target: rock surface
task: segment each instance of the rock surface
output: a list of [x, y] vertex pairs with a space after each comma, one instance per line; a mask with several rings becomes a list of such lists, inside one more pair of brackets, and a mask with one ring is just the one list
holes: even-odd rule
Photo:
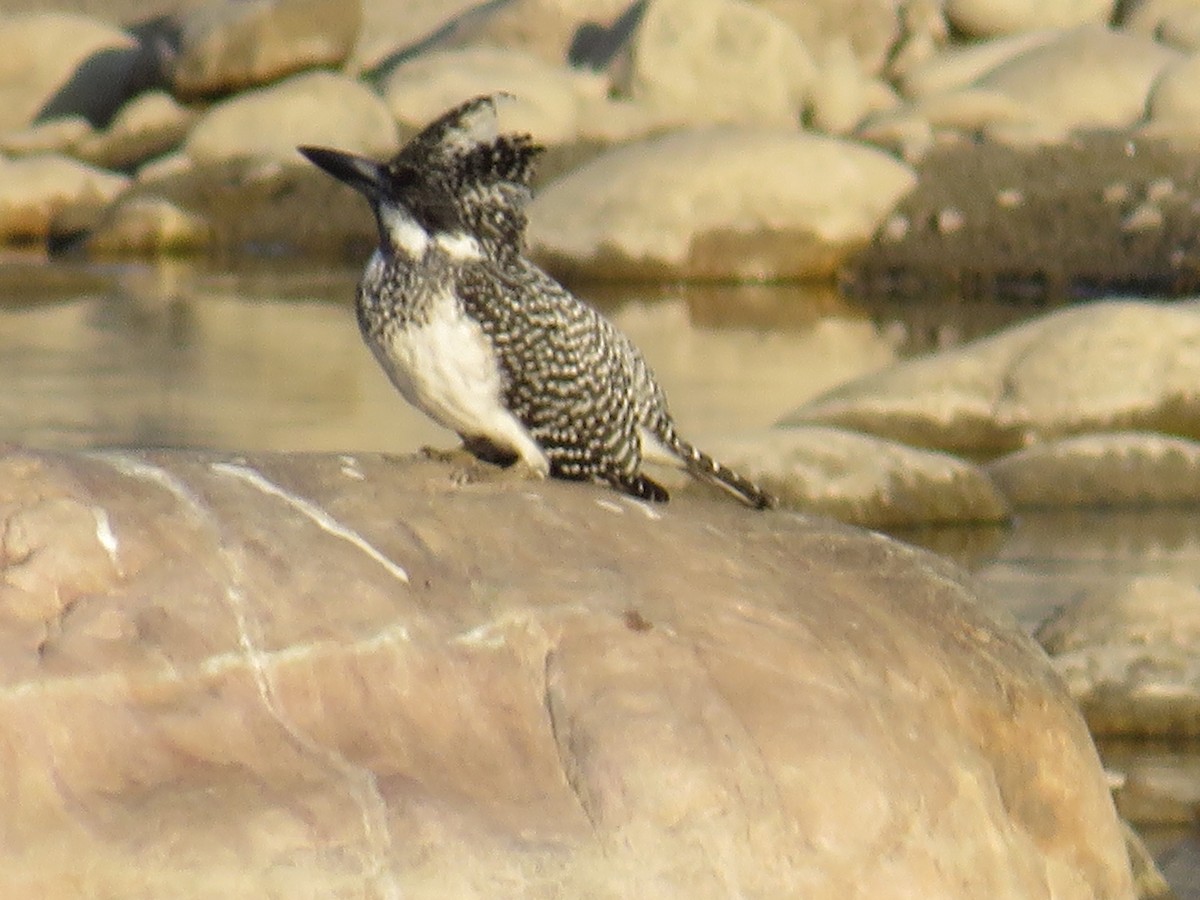
[[529, 133], [544, 145], [578, 139], [587, 126], [582, 115], [586, 103], [597, 104], [605, 98], [607, 85], [598, 77], [552, 65], [530, 54], [498, 48], [479, 47], [425, 54], [394, 69], [382, 84], [384, 98], [393, 116], [403, 126], [415, 132], [467, 97], [503, 92], [513, 95], [510, 101], [501, 103], [498, 114], [501, 129]]
[[327, 72], [314, 72], [297, 75], [269, 87], [245, 92], [211, 107], [192, 128], [184, 149], [193, 160], [207, 163], [243, 159], [259, 159], [298, 164], [297, 144], [318, 144], [382, 158], [394, 153], [398, 145], [397, 126], [381, 99], [359, 81]]
[[[967, 462], [945, 454], [926, 451], [848, 431], [816, 427], [773, 428], [701, 442], [705, 449], [730, 467], [749, 476], [778, 497], [788, 507], [831, 516], [840, 521], [879, 528], [967, 522], [997, 522], [1009, 519], [1008, 503], [983, 470]], [[685, 490], [699, 491], [705, 487], [693, 481], [681, 483]]]
[[1100, 301], [1050, 314], [958, 348], [898, 364], [835, 389], [798, 409], [783, 424], [821, 423], [861, 430], [915, 445], [985, 454], [1016, 448], [1033, 441], [1087, 432], [1138, 429], [1200, 438], [1200, 304]]
[[628, 81], [617, 86], [677, 123], [734, 122], [776, 126], [796, 125], [814, 74], [814, 62], [800, 38], [779, 19], [745, 0], [656, 0], [648, 6], [633, 42]]
[[170, 78], [174, 92], [181, 97], [206, 96], [259, 85], [314, 67], [336, 67], [349, 56], [358, 35], [362, 19], [361, 0], [257, 0], [251, 3], [227, 0], [206, 4], [180, 14], [174, 24], [179, 36], [177, 50], [171, 61]]
[[0, 786], [8, 811], [0, 879], [9, 896], [141, 894], [495, 896], [497, 889], [548, 896], [757, 896], [856, 897], [1125, 898], [1132, 894], [1128, 861], [1103, 775], [1083, 724], [1034, 645], [1018, 631], [988, 619], [952, 568], [930, 556], [841, 526], [682, 500], [654, 510], [591, 486], [480, 481], [476, 470], [372, 457], [258, 457], [250, 460], [168, 453], [61, 456], [11, 452], [0, 461], [5, 579], [0, 589], [4, 670]]
[[1159, 575], [1135, 577], [1124, 583], [1088, 591], [1039, 628], [1037, 635], [1083, 712], [1094, 734], [1193, 737], [1200, 735], [1200, 590], [1192, 580]]
[[988, 463], [984, 469], [1014, 508], [1080, 506], [1200, 505], [1200, 442], [1151, 432], [1115, 432], [1089, 434], [1033, 445]]
[[530, 207], [530, 248], [553, 268], [566, 274], [608, 277], [762, 278], [815, 277], [832, 274], [849, 252], [865, 243], [887, 210], [913, 183], [911, 170], [882, 153], [849, 142], [780, 130], [714, 128], [683, 131], [618, 148], [601, 156], [544, 188]]
[[80, 158], [95, 165], [124, 169], [138, 165], [149, 159], [163, 155], [180, 145], [197, 114], [192, 110], [184, 107], [163, 91], [151, 91], [143, 94], [123, 106], [105, 130], [90, 134], [76, 145], [75, 152]]
[[946, 15], [951, 23], [968, 34], [975, 36], [1001, 35], [1045, 28], [1090, 24], [1102, 25], [1107, 23], [1113, 11], [1113, 0], [946, 0]]
[[130, 184], [127, 177], [104, 171], [61, 155], [51, 154], [6, 160], [0, 156], [0, 241], [25, 242], [44, 239], [50, 232], [53, 220], [67, 208], [83, 206], [99, 210], [116, 198]]
[[1147, 97], [1155, 81], [1167, 66], [1181, 59], [1180, 53], [1145, 38], [1099, 27], [1083, 27], [1060, 34], [1056, 39], [1030, 49], [993, 69], [975, 82], [976, 86], [997, 91], [1025, 104], [1055, 124], [1071, 127], [1118, 127], [1132, 125], [1144, 116]]
[[28, 126], [41, 115], [62, 116], [76, 114], [95, 122], [105, 121], [124, 99], [139, 58], [139, 49], [135, 40], [123, 31], [81, 15], [49, 12], [0, 17], [0, 131]]

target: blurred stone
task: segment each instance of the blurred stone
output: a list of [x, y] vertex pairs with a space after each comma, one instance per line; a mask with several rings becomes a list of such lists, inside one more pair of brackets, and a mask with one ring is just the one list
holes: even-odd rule
[[[786, 507], [830, 516], [840, 521], [876, 528], [954, 523], [1007, 521], [1010, 508], [983, 471], [967, 462], [945, 454], [926, 451], [848, 431], [815, 427], [775, 428], [702, 442], [706, 450], [736, 471], [746, 474], [780, 499]], [[695, 492], [712, 490], [695, 482], [680, 486]]]
[[95, 124], [105, 122], [127, 97], [142, 53], [136, 41], [126, 32], [82, 15], [50, 12], [0, 17], [0, 132], [25, 127], [40, 119], [79, 115]]
[[1044, 443], [1038, 443], [993, 461], [984, 468], [1010, 503], [1017, 508], [1059, 506], [1134, 506], [1200, 504], [1200, 442], [1145, 431], [1088, 434]]
[[803, 406], [784, 420], [784, 424], [828, 424], [867, 432], [914, 445], [976, 454], [1001, 452], [1039, 441], [1092, 431], [1149, 430], [1200, 438], [1200, 304], [1177, 302], [1098, 301], [1052, 313], [957, 348], [905, 362], [841, 386]]
[[938, 28], [941, 22], [936, 9], [917, 2], [898, 2], [894, 0], [808, 0], [800, 4], [792, 0], [753, 0], [753, 5], [770, 13], [793, 30], [813, 53], [819, 54], [832, 45], [848, 42], [859, 70], [869, 75], [879, 75], [901, 36], [902, 29], [901, 18], [912, 8], [920, 8], [918, 15], [910, 16], [907, 23], [910, 28]]
[[363, 29], [351, 63], [353, 69], [384, 77], [396, 66], [406, 64], [429, 52], [489, 47], [527, 54], [550, 65], [564, 66], [577, 41], [619, 25], [623, 26], [605, 36], [619, 49], [629, 42], [630, 26], [638, 21], [636, 14], [624, 19], [636, 0], [422, 0], [365, 0]]
[[816, 70], [812, 58], [799, 37], [778, 18], [744, 0], [654, 0], [648, 7], [634, 38], [628, 83], [619, 85], [623, 92], [657, 110], [664, 118], [679, 124], [723, 123], [732, 122], [785, 126], [798, 124]]
[[1041, 112], [1001, 91], [975, 88], [964, 88], [922, 96], [914, 101], [870, 116], [860, 127], [857, 135], [873, 142], [892, 143], [895, 135], [916, 127], [918, 123], [924, 123], [932, 130], [952, 130], [972, 135], [997, 126], [1025, 126], [1043, 123]]
[[[569, 52], [582, 29], [610, 28], [633, 4], [635, 0], [515, 0], [502, 5], [480, 25], [469, 41], [514, 49], [533, 55], [550, 64], [561, 66], [567, 62]], [[628, 44], [629, 34], [623, 33], [611, 37]]]
[[1121, 817], [1143, 826], [1187, 826], [1194, 822], [1200, 809], [1200, 757], [1178, 753], [1170, 759], [1157, 761], [1152, 753], [1149, 760], [1136, 763], [1125, 772], [1122, 784], [1113, 794]]
[[180, 14], [175, 24], [179, 42], [168, 72], [174, 92], [181, 97], [207, 96], [264, 84], [308, 68], [340, 65], [348, 56], [357, 38], [362, 18], [361, 0], [216, 0]]
[[1083, 723], [1036, 646], [1015, 627], [989, 619], [958, 570], [931, 555], [839, 525], [684, 498], [653, 508], [592, 485], [512, 482], [486, 467], [369, 456], [222, 456], [134, 452], [73, 455], [10, 453], [0, 461], [5, 573], [0, 589], [5, 763], [0, 788], [8, 815], [0, 881], [9, 896], [132, 896], [411, 895], [494, 898], [495, 893], [656, 897], [753, 896], [983, 896], [998, 899], [1131, 896], [1130, 867], [1106, 782]]
[[1066, 606], [1039, 628], [1037, 635], [1095, 734], [1196, 738], [1200, 733], [1200, 590], [1193, 580], [1160, 575], [1138, 576], [1114, 587], [1090, 590]]
[[820, 58], [820, 64], [811, 90], [811, 118], [815, 129], [831, 135], [843, 135], [853, 130], [869, 110], [869, 82], [861, 70], [848, 42], [843, 39], [828, 45]]
[[297, 144], [323, 145], [381, 158], [391, 155], [399, 147], [396, 125], [384, 102], [373, 92], [359, 81], [331, 73], [320, 71], [298, 75], [271, 86], [245, 92], [209, 108], [193, 126], [185, 144], [185, 152], [198, 163], [252, 158], [298, 164]]
[[913, 68], [921, 65], [938, 54], [949, 39], [949, 27], [945, 20], [941, 0], [911, 0], [899, 9], [901, 28], [899, 39], [885, 52], [886, 66], [882, 74], [896, 84]]
[[567, 274], [609, 278], [751, 279], [830, 276], [848, 252], [866, 242], [896, 200], [914, 184], [911, 170], [880, 152], [854, 143], [809, 134], [757, 129], [708, 128], [684, 131], [616, 148], [544, 188], [532, 203], [529, 241], [534, 253], [556, 270]]
[[1012, 34], [1046, 28], [1065, 28], [1081, 25], [1107, 25], [1113, 13], [1114, 0], [946, 0], [946, 17], [956, 27], [972, 37], [987, 37]]
[[424, 53], [392, 71], [383, 84], [384, 100], [399, 124], [417, 131], [465, 98], [505, 91], [513, 96], [498, 105], [499, 126], [504, 130], [531, 133], [541, 143], [564, 143], [578, 139], [584, 126], [581, 113], [586, 100], [592, 100], [591, 111], [606, 98], [607, 82], [600, 76], [551, 65], [527, 53], [487, 47]]
[[978, 78], [1000, 65], [1036, 47], [1042, 46], [1058, 37], [1059, 31], [1052, 29], [1042, 29], [961, 45], [949, 46], [920, 65], [911, 67], [903, 74], [900, 84], [903, 94], [911, 98], [924, 97], [970, 86]]
[[1144, 37], [1113, 31], [1100, 27], [1085, 26], [1061, 34], [1058, 38], [1025, 51], [990, 71], [975, 82], [976, 87], [999, 91], [1042, 112], [1047, 119], [1072, 128], [1127, 127], [1143, 118], [1151, 87], [1167, 66], [1181, 58], [1179, 53]]
[[1121, 29], [1158, 39], [1166, 38], [1164, 32], [1168, 27], [1168, 23], [1177, 16], [1186, 16], [1197, 9], [1197, 4], [1192, 0], [1125, 0], [1120, 5], [1119, 16], [1116, 23]]
[[43, 241], [50, 232], [53, 220], [68, 206], [104, 207], [126, 188], [130, 180], [124, 176], [104, 171], [61, 155], [39, 155], [6, 160], [0, 156], [0, 243]]
[[1133, 828], [1123, 820], [1122, 827], [1133, 874], [1135, 895], [1138, 900], [1178, 900], [1153, 858], [1145, 843]]
[[[476, 20], [490, 15], [491, 7], [514, 2], [510, 0], [483, 2], [479, 0], [360, 0], [362, 20], [358, 36], [347, 63], [347, 68], [355, 73], [385, 65], [390, 55], [419, 47], [441, 32], [454, 32], [456, 22], [468, 23], [464, 26], [474, 35], [474, 30], [471, 26], [472, 12], [482, 6], [488, 8], [482, 16], [475, 16]], [[434, 39], [433, 46], [441, 46]]]
[[1149, 94], [1147, 112], [1149, 120], [1159, 126], [1178, 122], [1194, 128], [1200, 116], [1200, 99], [1197, 95], [1200, 90], [1200, 53], [1185, 58], [1168, 66], [1162, 73]]
[[200, 250], [212, 243], [211, 226], [204, 218], [182, 209], [165, 199], [142, 196], [138, 196], [117, 202], [89, 233], [83, 246], [90, 254], [132, 254], [153, 255]]
[[142, 94], [122, 107], [105, 131], [89, 135], [76, 146], [75, 152], [80, 158], [99, 166], [116, 169], [129, 169], [149, 159], [163, 155], [181, 144], [197, 114], [177, 103], [169, 94], [157, 90]]
[[1164, 19], [1155, 34], [1162, 43], [1188, 53], [1200, 52], [1200, 7], [1192, 6], [1173, 11]]
[[0, 153], [12, 156], [23, 156], [50, 153], [68, 154], [93, 131], [87, 119], [81, 116], [68, 116], [44, 121], [21, 129], [0, 133]]

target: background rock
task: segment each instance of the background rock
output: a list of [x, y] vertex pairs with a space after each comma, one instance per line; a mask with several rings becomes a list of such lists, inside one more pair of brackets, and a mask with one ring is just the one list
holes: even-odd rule
[[587, 100], [593, 101], [591, 109], [606, 96], [606, 84], [600, 77], [553, 66], [524, 52], [486, 47], [476, 47], [471, 49], [442, 51], [425, 54], [397, 67], [382, 83], [384, 98], [397, 122], [415, 132], [465, 98], [499, 92], [510, 93], [512, 98], [501, 103], [497, 112], [502, 129], [533, 134], [541, 143], [564, 143], [578, 138], [585, 127], [581, 113]]
[[337, 66], [347, 58], [358, 35], [362, 19], [361, 0], [226, 0], [207, 4], [180, 14], [174, 24], [179, 36], [169, 75], [174, 92], [181, 97], [205, 96], [263, 84], [311, 67]]
[[142, 196], [136, 196], [114, 205], [105, 216], [87, 235], [85, 246], [88, 251], [97, 254], [157, 254], [193, 251], [209, 246], [213, 242], [212, 226], [200, 216], [183, 210], [166, 200]]
[[572, 895], [705, 896], [736, 889], [759, 895], [851, 896], [1128, 897], [1132, 886], [1120, 828], [1088, 734], [1035, 646], [1017, 630], [989, 620], [954, 569], [927, 554], [838, 526], [686, 500], [653, 509], [593, 486], [481, 482], [482, 468], [366, 457], [255, 457], [116, 453], [82, 456], [11, 454], [0, 461], [5, 577], [0, 589], [5, 691], [0, 717], [6, 751], [0, 789], [11, 812], [0, 865], [5, 890], [25, 896], [79, 889], [94, 894], [407, 892], [494, 897], [497, 884]]
[[1109, 301], [1063, 310], [947, 351], [904, 362], [834, 389], [786, 418], [784, 424], [821, 423], [861, 430], [911, 444], [983, 454], [1013, 448], [1031, 441], [1090, 431], [1138, 429], [1200, 437], [1200, 396], [1194, 386], [1200, 382], [1200, 306]]
[[[848, 43], [860, 70], [869, 75], [880, 74], [896, 44], [900, 41], [905, 26], [927, 29], [941, 25], [936, 9], [926, 8], [921, 1], [900, 3], [895, 0], [813, 0], [803, 3], [796, 3], [789, 0], [753, 0], [754, 5], [770, 13], [793, 30], [809, 50], [816, 52], [833, 45]], [[901, 19], [908, 14], [907, 22]]]
[[1097, 27], [1084, 27], [1061, 34], [1058, 38], [1028, 50], [995, 68], [975, 82], [978, 87], [1000, 91], [1040, 111], [1050, 121], [1071, 127], [1129, 126], [1142, 118], [1151, 86], [1165, 67], [1181, 58], [1178, 53], [1144, 38]]
[[139, 64], [141, 52], [136, 41], [126, 32], [83, 16], [49, 12], [0, 17], [0, 46], [3, 50], [3, 62], [0, 66], [0, 131], [24, 127], [41, 117], [80, 115], [95, 124], [103, 124], [126, 98]]
[[1107, 734], [1197, 737], [1200, 720], [1200, 591], [1192, 581], [1159, 575], [1138, 577], [1110, 588], [1086, 593], [1042, 626], [1036, 635], [1049, 653], [1094, 733]]
[[1113, 0], [946, 0], [946, 16], [954, 26], [972, 36], [994, 36], [1051, 27], [1065, 27], [1088, 24], [1106, 25], [1113, 13]]
[[72, 115], [47, 120], [16, 130], [0, 133], [0, 153], [12, 156], [21, 156], [48, 153], [68, 154], [76, 151], [78, 145], [94, 132], [91, 125], [84, 116]]
[[43, 239], [49, 234], [53, 220], [67, 207], [82, 205], [97, 209], [102, 208], [125, 190], [129, 183], [127, 177], [103, 171], [60, 155], [42, 155], [10, 160], [0, 159], [0, 240], [23, 242]]
[[634, 99], [652, 107], [665, 118], [676, 123], [736, 122], [782, 126], [797, 124], [815, 71], [811, 55], [795, 32], [766, 11], [742, 0], [656, 0], [650, 3], [634, 38], [628, 83], [618, 86]]
[[[703, 441], [702, 446], [736, 471], [746, 474], [778, 497], [785, 506], [830, 516], [840, 521], [877, 528], [917, 526], [955, 522], [999, 522], [1009, 519], [1009, 506], [985, 473], [974, 465], [944, 454], [923, 451], [877, 438], [831, 428], [795, 427], [778, 428]], [[684, 482], [685, 490], [701, 491], [706, 486]]]
[[1062, 506], [1124, 506], [1200, 504], [1200, 442], [1148, 432], [1090, 433], [1047, 443], [1039, 443], [992, 461], [984, 469], [1013, 507], [1028, 508]]
[[75, 153], [82, 159], [95, 165], [116, 169], [126, 169], [168, 152], [181, 144], [196, 116], [194, 112], [180, 105], [167, 93], [160, 91], [145, 92], [124, 105], [105, 131], [90, 134], [75, 147]]
[[977, 79], [998, 66], [1025, 52], [1054, 40], [1059, 34], [1055, 29], [1040, 29], [948, 48], [905, 71], [899, 82], [904, 94], [909, 97], [921, 97], [969, 86]]
[[603, 155], [543, 189], [531, 205], [530, 248], [551, 266], [563, 273], [605, 277], [744, 278], [819, 277], [833, 272], [847, 253], [867, 240], [885, 210], [913, 184], [910, 170], [881, 153], [850, 143], [812, 135], [775, 131], [726, 128], [684, 131], [622, 147]]
[[325, 145], [380, 158], [390, 156], [399, 146], [395, 122], [380, 98], [358, 81], [328, 72], [313, 72], [295, 76], [270, 87], [249, 91], [212, 106], [193, 126], [184, 149], [195, 162], [213, 162], [252, 158], [298, 164], [302, 161], [295, 148], [301, 144]]

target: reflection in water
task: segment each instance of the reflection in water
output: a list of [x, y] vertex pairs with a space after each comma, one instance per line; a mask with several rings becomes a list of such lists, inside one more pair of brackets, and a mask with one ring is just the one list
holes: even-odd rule
[[[49, 447], [139, 444], [250, 449], [412, 451], [427, 443], [451, 444], [455, 439], [409, 408], [388, 383], [359, 338], [350, 304], [359, 269], [206, 271], [186, 266], [86, 268], [74, 272], [79, 287], [72, 294], [70, 269], [10, 263], [0, 281], [0, 372], [6, 386], [0, 421], [0, 439]], [[587, 291], [580, 292], [602, 305], [643, 349], [667, 391], [681, 426], [694, 435], [768, 425], [817, 392], [894, 360], [893, 339], [826, 292], [795, 288], [719, 289], [653, 297], [650, 289]]]

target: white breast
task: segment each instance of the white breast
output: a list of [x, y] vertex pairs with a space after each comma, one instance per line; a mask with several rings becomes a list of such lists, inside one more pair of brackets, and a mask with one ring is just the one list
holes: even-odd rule
[[545, 474], [549, 467], [546, 458], [526, 429], [503, 405], [501, 372], [494, 351], [481, 326], [461, 312], [450, 296], [444, 294], [435, 301], [430, 320], [425, 324], [398, 329], [371, 340], [372, 350], [392, 381], [408, 401], [439, 423], [463, 436], [484, 436], [498, 446], [510, 448], [532, 468]]

